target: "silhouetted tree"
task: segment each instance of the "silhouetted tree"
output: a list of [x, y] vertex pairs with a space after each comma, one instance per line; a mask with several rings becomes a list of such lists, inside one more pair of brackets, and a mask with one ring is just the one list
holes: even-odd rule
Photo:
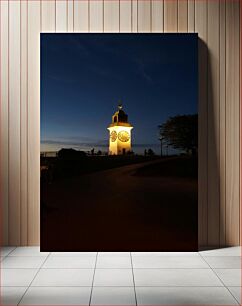
[[178, 115], [170, 118], [163, 124], [159, 126], [160, 137], [164, 139], [166, 143], [176, 149], [180, 149], [193, 154], [197, 152], [198, 144], [198, 114], [192, 115]]
[[149, 148], [147, 152], [147, 155], [152, 156], [154, 156], [155, 155], [153, 150], [150, 148]]

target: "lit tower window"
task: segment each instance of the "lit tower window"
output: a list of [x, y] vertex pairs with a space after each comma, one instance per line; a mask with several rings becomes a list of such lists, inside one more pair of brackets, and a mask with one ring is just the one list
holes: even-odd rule
[[118, 104], [118, 109], [112, 117], [112, 123], [108, 126], [109, 134], [110, 132], [109, 145], [109, 155], [122, 155], [127, 153], [131, 151], [131, 131], [133, 128], [129, 122], [128, 124], [128, 116], [123, 110], [122, 104]]

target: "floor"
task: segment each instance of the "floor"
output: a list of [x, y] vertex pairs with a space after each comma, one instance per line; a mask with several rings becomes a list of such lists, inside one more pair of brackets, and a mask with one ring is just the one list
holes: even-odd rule
[[1, 251], [1, 305], [9, 304], [14, 305], [54, 305], [153, 305], [183, 304], [197, 305], [240, 305], [241, 267], [240, 247], [235, 247], [190, 253], [109, 253], [88, 253], [40, 253], [38, 247], [4, 247]]

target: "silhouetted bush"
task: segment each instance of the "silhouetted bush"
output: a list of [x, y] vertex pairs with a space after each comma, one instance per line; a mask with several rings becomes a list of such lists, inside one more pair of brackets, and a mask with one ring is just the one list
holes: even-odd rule
[[59, 159], [70, 160], [79, 160], [84, 158], [85, 156], [86, 158], [86, 153], [82, 151], [78, 151], [71, 148], [72, 149], [68, 149], [64, 148], [59, 151], [58, 152], [58, 157]]

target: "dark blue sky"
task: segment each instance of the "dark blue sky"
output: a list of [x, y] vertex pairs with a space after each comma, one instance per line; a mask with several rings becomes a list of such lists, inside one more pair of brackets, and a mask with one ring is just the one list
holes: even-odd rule
[[197, 34], [41, 34], [41, 150], [47, 151], [57, 150], [62, 147], [71, 147], [79, 149], [88, 150], [93, 147], [107, 152], [109, 135], [107, 127], [111, 122], [111, 117], [117, 108], [118, 100], [122, 100], [124, 111], [128, 114], [130, 123], [135, 127], [132, 131], [133, 151], [138, 152], [143, 152], [145, 148], [152, 147], [158, 154], [159, 150], [158, 131], [157, 126], [165, 121], [171, 116], [179, 114], [192, 114], [197, 113], [198, 74], [197, 69]]

